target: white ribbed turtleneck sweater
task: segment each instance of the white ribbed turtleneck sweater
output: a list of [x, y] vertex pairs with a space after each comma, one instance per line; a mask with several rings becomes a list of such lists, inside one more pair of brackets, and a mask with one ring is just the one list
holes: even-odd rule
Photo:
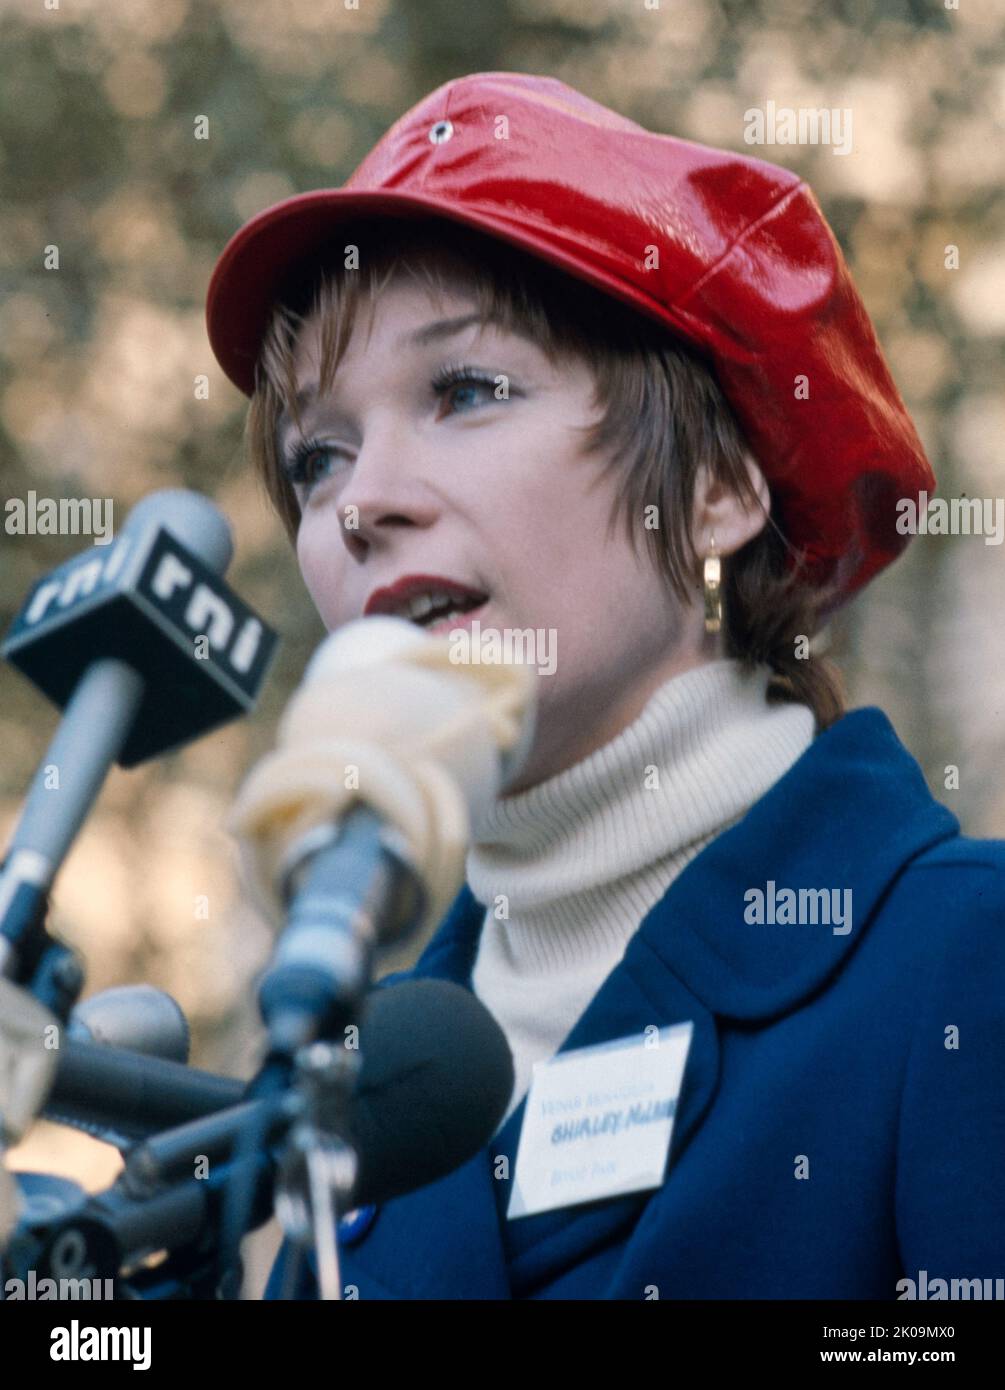
[[[646, 914], [664, 895], [672, 881], [709, 842], [740, 819], [805, 752], [814, 737], [814, 716], [808, 705], [766, 703], [767, 666], [745, 674], [736, 660], [722, 659], [672, 677], [653, 693], [640, 715], [615, 738], [579, 762], [526, 791], [497, 800], [475, 826], [466, 866], [469, 889], [487, 908], [472, 976], [473, 991], [500, 1022], [513, 1052], [516, 1082], [504, 1123], [528, 1089], [534, 1062], [553, 1056], [619, 959]], [[495, 918], [497, 896], [508, 898], [508, 921]]]

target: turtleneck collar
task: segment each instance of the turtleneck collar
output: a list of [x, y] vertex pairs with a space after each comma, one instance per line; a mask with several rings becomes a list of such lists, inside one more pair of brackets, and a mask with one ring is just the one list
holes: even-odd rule
[[650, 908], [663, 896], [672, 880], [703, 847], [745, 814], [811, 745], [815, 716], [805, 704], [767, 704], [768, 667], [745, 671], [737, 660], [721, 659], [670, 678], [654, 692], [637, 718], [612, 740], [576, 764], [522, 793], [497, 799], [476, 825], [466, 868], [470, 890], [487, 908], [477, 974], [484, 981], [502, 965], [508, 975], [539, 976], [581, 966], [585, 958], [608, 959], [622, 950]]

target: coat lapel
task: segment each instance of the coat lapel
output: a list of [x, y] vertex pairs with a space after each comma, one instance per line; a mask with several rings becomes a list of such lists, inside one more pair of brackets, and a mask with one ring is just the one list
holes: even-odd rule
[[[790, 1010], [823, 985], [857, 946], [890, 882], [910, 859], [960, 830], [956, 817], [932, 798], [918, 764], [904, 748], [882, 710], [867, 708], [852, 712], [815, 739], [809, 750], [743, 818], [691, 861], [645, 918], [620, 959], [562, 1044], [560, 1052], [641, 1033], [646, 1026], [693, 1021], [694, 1032], [675, 1120], [666, 1180], [672, 1182], [674, 1161], [691, 1140], [716, 1092], [720, 1062], [717, 1018], [765, 1022]], [[481, 1153], [450, 1176], [387, 1205], [353, 1258], [394, 1297], [437, 1298], [525, 1296], [632, 1228], [652, 1192], [595, 1201], [508, 1221], [506, 1213], [526, 1100]], [[835, 932], [829, 925], [756, 925], [745, 919], [748, 889], [766, 890], [769, 879], [780, 888], [851, 890], [851, 930]], [[468, 989], [486, 909], [465, 885], [410, 975], [451, 979]]]

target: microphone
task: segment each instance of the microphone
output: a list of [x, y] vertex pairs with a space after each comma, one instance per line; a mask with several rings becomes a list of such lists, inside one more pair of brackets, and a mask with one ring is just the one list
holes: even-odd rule
[[[31, 591], [0, 648], [4, 655], [65, 713], [27, 797], [0, 873], [0, 973], [15, 978], [31, 972], [30, 943], [44, 917], [46, 895], [113, 762], [127, 769], [197, 737], [251, 708], [277, 644], [275, 634], [224, 584], [220, 576], [232, 557], [231, 528], [210, 499], [180, 489], [149, 495], [134, 508], [112, 545], [91, 548], [42, 578]], [[50, 778], [54, 769], [58, 778], [56, 795]]]
[[[512, 1094], [514, 1071], [509, 1045], [497, 1021], [472, 993], [450, 981], [418, 978], [374, 989], [365, 1002], [359, 1029], [361, 1061], [356, 1083], [345, 1110], [349, 1134], [357, 1153], [356, 1175], [345, 1196], [352, 1206], [387, 1200], [438, 1179], [470, 1159], [491, 1138]], [[197, 1154], [213, 1164], [227, 1160], [236, 1133], [252, 1109], [268, 1102], [250, 1101], [151, 1137], [131, 1151], [126, 1161], [126, 1185], [136, 1193], [149, 1192], [168, 1178], [191, 1174]], [[289, 1112], [274, 1111], [266, 1141], [277, 1144], [290, 1124]]]
[[438, 1180], [471, 1159], [490, 1140], [510, 1101], [514, 1084], [513, 1060], [504, 1032], [488, 1009], [468, 990], [448, 980], [418, 979], [376, 990], [360, 1028], [363, 1056], [356, 1089], [349, 1106], [349, 1122], [359, 1166], [344, 1209], [386, 1201]]
[[[43, 1112], [47, 1119], [70, 1126], [123, 1150], [138, 1138], [216, 1107], [236, 1102], [242, 1089], [238, 1082], [220, 1086], [206, 1074], [187, 1067], [191, 1037], [185, 1014], [168, 993], [143, 984], [110, 988], [75, 1006], [66, 1029], [67, 1044], [58, 1061], [53, 1087]], [[169, 1067], [142, 1069], [141, 1055], [169, 1062]]]
[[369, 982], [372, 953], [420, 926], [432, 930], [461, 887], [472, 817], [481, 813], [522, 766], [533, 739], [537, 681], [530, 665], [477, 660], [459, 666], [448, 637], [433, 637], [405, 619], [381, 615], [353, 621], [321, 644], [281, 721], [277, 748], [256, 766], [239, 791], [229, 825], [240, 841], [243, 880], [263, 913], [274, 918], [287, 912], [288, 925], [260, 987], [259, 1000], [269, 1034], [270, 1057], [290, 1062], [298, 1048], [318, 1038], [334, 1036], [352, 1017]]
[[[0, 1146], [18, 1141], [39, 1113], [53, 1122], [67, 1124], [121, 1148], [157, 1130], [239, 1101], [245, 1085], [185, 1066], [189, 1048], [189, 1027], [180, 1006], [168, 994], [146, 985], [118, 987], [97, 994], [74, 1010], [65, 1031], [57, 1019], [26, 991], [0, 978]], [[150, 1068], [143, 1067], [144, 1057], [153, 1058]]]
[[46, 1118], [92, 1132], [107, 1131], [116, 1137], [110, 1139], [118, 1148], [167, 1128], [239, 1103], [245, 1095], [246, 1083], [154, 1056], [79, 1039], [69, 1041], [59, 1052], [51, 1087], [43, 1112]]
[[67, 1030], [69, 1039], [88, 1041], [182, 1063], [189, 1061], [190, 1033], [187, 1020], [179, 1004], [167, 992], [145, 984], [109, 988], [78, 1004], [71, 1014]]
[[[344, 1191], [349, 1207], [386, 1201], [443, 1177], [475, 1156], [490, 1138], [504, 1112], [513, 1086], [513, 1065], [505, 1037], [491, 1014], [467, 989], [443, 980], [410, 980], [376, 988], [368, 998], [360, 1027], [363, 1060], [349, 1114], [360, 1159], [356, 1174]], [[51, 1277], [60, 1252], [72, 1245], [78, 1264], [92, 1266], [92, 1276], [113, 1277], [151, 1251], [167, 1250], [174, 1258], [160, 1269], [186, 1268], [185, 1253], [208, 1249], [231, 1177], [226, 1160], [236, 1131], [247, 1122], [248, 1113], [271, 1103], [245, 1102], [147, 1141], [127, 1155], [125, 1170], [105, 1193], [65, 1200], [49, 1213], [27, 1218], [17, 1233], [12, 1268]], [[254, 1200], [249, 1211], [250, 1229], [267, 1219], [274, 1158], [268, 1148], [255, 1156]], [[291, 1116], [273, 1113], [268, 1143], [280, 1143]], [[208, 1179], [193, 1177], [195, 1157], [207, 1159]]]
[[[463, 878], [472, 817], [480, 816], [524, 762], [533, 740], [537, 680], [529, 664], [493, 661], [477, 642], [468, 662], [459, 665], [450, 637], [433, 636], [405, 620], [381, 614], [351, 623], [322, 642], [280, 723], [278, 748], [258, 764], [239, 791], [229, 824], [239, 837], [245, 881], [267, 916], [288, 913], [288, 926], [258, 992], [268, 1038], [266, 1058], [250, 1090], [251, 1096], [274, 1098], [287, 1087], [299, 1056], [311, 1042], [333, 1038], [356, 1014], [369, 984], [373, 953], [422, 925], [431, 932], [455, 897]], [[334, 1169], [354, 1157], [339, 1140], [336, 1153], [327, 1153], [319, 1126], [305, 1122], [286, 1158], [310, 1167], [310, 1203], [297, 1198], [295, 1180], [286, 1185], [288, 1230], [309, 1210], [324, 1254], [324, 1288], [337, 1288], [331, 1221], [333, 1191], [341, 1182]], [[237, 1136], [221, 1224], [219, 1270], [228, 1271], [254, 1199], [255, 1159], [270, 1124], [270, 1111], [263, 1108]], [[301, 1095], [310, 1114], [317, 1085], [309, 1058], [300, 1075]]]

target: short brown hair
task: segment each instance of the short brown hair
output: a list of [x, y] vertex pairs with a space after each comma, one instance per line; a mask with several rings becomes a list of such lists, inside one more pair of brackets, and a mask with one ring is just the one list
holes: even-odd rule
[[[297, 335], [309, 313], [321, 315], [321, 391], [328, 393], [349, 341], [361, 302], [373, 304], [396, 272], [411, 274], [435, 295], [448, 289], [444, 270], [469, 280], [480, 320], [528, 335], [554, 363], [578, 355], [592, 369], [599, 420], [585, 428], [584, 451], [610, 454], [604, 469], [624, 470], [624, 479], [609, 521], [613, 528], [621, 512], [633, 548], [642, 529], [653, 560], [672, 593], [685, 603], [694, 598], [702, 567], [690, 531], [698, 466], [707, 462], [712, 477], [756, 505], [744, 460], [749, 446], [710, 361], [663, 326], [516, 248], [472, 229], [436, 217], [411, 220], [361, 219], [343, 229], [340, 243], [366, 249], [358, 268], [345, 269], [341, 252], [317, 260], [278, 296], [260, 354], [245, 436], [252, 463], [292, 542], [296, 539], [300, 508], [277, 455], [276, 426], [284, 408], [300, 427], [294, 359]], [[771, 515], [760, 533], [723, 562], [724, 651], [750, 668], [764, 662], [774, 671], [767, 698], [805, 703], [813, 709], [818, 730], [826, 728], [845, 712], [841, 677], [831, 662], [813, 653], [797, 654], [817, 632], [830, 595], [802, 579], [802, 563]], [[640, 525], [648, 507], [656, 506], [657, 530]]]

